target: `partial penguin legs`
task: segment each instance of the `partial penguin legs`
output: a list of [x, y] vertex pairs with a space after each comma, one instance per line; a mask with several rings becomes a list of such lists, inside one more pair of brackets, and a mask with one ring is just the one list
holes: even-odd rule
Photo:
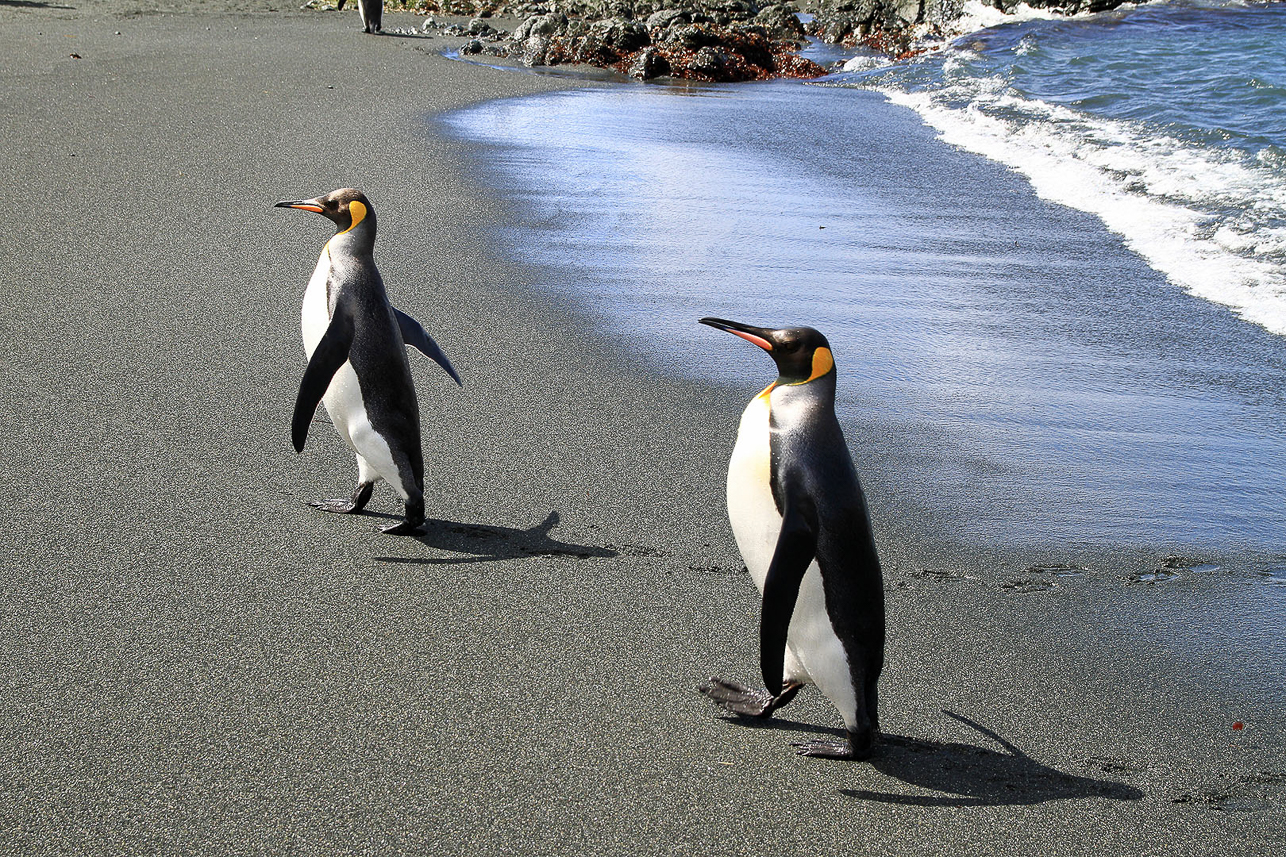
[[869, 758], [874, 750], [875, 743], [879, 736], [877, 687], [875, 681], [869, 681], [866, 686], [863, 702], [865, 706], [857, 711], [855, 724], [847, 729], [847, 742], [814, 741], [793, 743], [800, 755], [819, 758], [858, 760]]
[[383, 528], [381, 532], [391, 535], [415, 535], [425, 520], [424, 510], [425, 504], [422, 496], [417, 497], [408, 497], [405, 503], [405, 520], [398, 524]]
[[813, 741], [792, 743], [799, 755], [840, 760], [860, 760], [869, 758], [873, 751], [875, 740], [878, 730], [869, 724], [864, 727], [856, 729], [847, 729], [847, 742]]
[[309, 505], [327, 512], [343, 514], [358, 513], [365, 507], [371, 497], [374, 483], [373, 481], [360, 481], [355, 488], [349, 499], [339, 498], [323, 500], [309, 501]]
[[745, 717], [768, 717], [775, 710], [789, 703], [804, 685], [793, 682], [785, 684], [781, 693], [775, 696], [765, 689], [751, 689], [736, 683], [713, 677], [708, 682], [699, 686], [698, 690], [722, 707], [731, 712]]
[[[342, 514], [354, 514], [362, 511], [372, 497], [374, 481], [363, 481], [358, 483], [350, 498], [339, 498], [309, 501], [309, 505], [327, 512]], [[425, 520], [423, 497], [406, 499], [406, 518], [402, 523], [380, 529], [383, 533], [395, 535], [407, 535], [415, 533]]]
[[[877, 710], [876, 688], [873, 682], [867, 686], [864, 702], [865, 711], [857, 712], [858, 722], [847, 730], [846, 741], [813, 741], [792, 743], [800, 755], [818, 758], [849, 760], [861, 760], [871, 757], [880, 730], [875, 714]], [[767, 718], [777, 709], [789, 703], [804, 685], [797, 682], [787, 683], [780, 694], [774, 696], [765, 689], [753, 689], [719, 678], [712, 678], [697, 689], [723, 708], [739, 716], [761, 718]]]

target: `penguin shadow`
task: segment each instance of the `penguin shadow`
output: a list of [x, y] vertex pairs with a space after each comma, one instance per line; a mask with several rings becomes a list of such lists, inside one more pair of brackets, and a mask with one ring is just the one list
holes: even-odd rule
[[884, 803], [929, 807], [1034, 805], [1051, 801], [1096, 797], [1117, 800], [1138, 800], [1145, 796], [1140, 789], [1123, 783], [1068, 774], [1034, 760], [995, 732], [965, 717], [949, 711], [942, 713], [968, 726], [999, 746], [1000, 750], [969, 744], [883, 734], [879, 749], [868, 763], [878, 771], [912, 786], [939, 794], [900, 794], [841, 788], [840, 793], [850, 797]]
[[568, 556], [581, 559], [618, 557], [618, 552], [608, 548], [557, 541], [548, 534], [561, 520], [557, 511], [551, 511], [544, 521], [528, 529], [427, 519], [415, 539], [428, 547], [459, 554], [455, 557], [375, 557], [381, 562], [431, 565], [485, 562], [534, 556]]
[[41, 0], [0, 0], [0, 7], [31, 8], [72, 10], [76, 7], [60, 3], [41, 2]]

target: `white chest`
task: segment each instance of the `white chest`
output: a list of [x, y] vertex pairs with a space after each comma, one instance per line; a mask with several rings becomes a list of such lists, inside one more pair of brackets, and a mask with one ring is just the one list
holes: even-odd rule
[[772, 495], [771, 482], [770, 413], [767, 393], [753, 399], [743, 413], [736, 442], [729, 465], [727, 484], [727, 502], [730, 521], [738, 548], [757, 587], [762, 591], [780, 531], [782, 521]]
[[309, 281], [302, 304], [301, 323], [302, 338], [307, 356], [311, 357], [330, 323], [331, 311], [327, 285], [330, 276], [332, 263], [328, 244], [322, 251], [317, 264]]

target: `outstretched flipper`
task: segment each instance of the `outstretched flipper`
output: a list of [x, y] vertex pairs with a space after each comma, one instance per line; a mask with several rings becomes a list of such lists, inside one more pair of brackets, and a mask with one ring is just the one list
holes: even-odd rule
[[776, 696], [763, 689], [751, 689], [734, 682], [712, 677], [708, 682], [698, 686], [698, 690], [720, 706], [731, 712], [740, 716], [762, 718], [768, 717], [777, 709], [789, 703], [803, 686], [799, 683], [789, 683]]
[[782, 693], [783, 672], [788, 631], [802, 581], [815, 556], [818, 532], [797, 507], [788, 507], [783, 516], [783, 523], [763, 587], [760, 643], [761, 667], [767, 691], [775, 696]]
[[358, 482], [350, 498], [340, 498], [324, 500], [309, 501], [309, 505], [327, 512], [343, 514], [354, 514], [359, 512], [365, 507], [371, 496], [374, 482]]
[[311, 357], [300, 384], [292, 421], [292, 441], [297, 452], [302, 452], [311, 420], [334, 375], [348, 359], [354, 333], [352, 316], [337, 306], [335, 314]]
[[427, 357], [435, 361], [455, 380], [457, 384], [462, 386], [462, 381], [446, 356], [434, 340], [429, 336], [420, 323], [394, 306], [393, 311], [398, 322], [405, 344], [415, 348]]

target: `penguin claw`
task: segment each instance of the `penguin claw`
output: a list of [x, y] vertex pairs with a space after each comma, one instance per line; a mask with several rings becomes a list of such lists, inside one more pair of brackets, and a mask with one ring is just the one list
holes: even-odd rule
[[823, 758], [841, 760], [851, 760], [857, 758], [850, 743], [846, 742], [810, 741], [808, 742], [793, 742], [792, 744], [797, 750], [798, 755], [816, 758]]
[[775, 697], [765, 689], [751, 689], [734, 682], [712, 677], [709, 681], [698, 686], [700, 692], [725, 709], [740, 716], [753, 717], [767, 717], [775, 706]]
[[400, 523], [378, 529], [381, 533], [389, 535], [414, 535], [418, 534], [423, 522], [414, 523], [410, 521], [404, 521]]
[[335, 498], [331, 499], [308, 501], [308, 505], [321, 510], [333, 513], [342, 514], [347, 514], [352, 513], [358, 510], [357, 505], [348, 498]]

